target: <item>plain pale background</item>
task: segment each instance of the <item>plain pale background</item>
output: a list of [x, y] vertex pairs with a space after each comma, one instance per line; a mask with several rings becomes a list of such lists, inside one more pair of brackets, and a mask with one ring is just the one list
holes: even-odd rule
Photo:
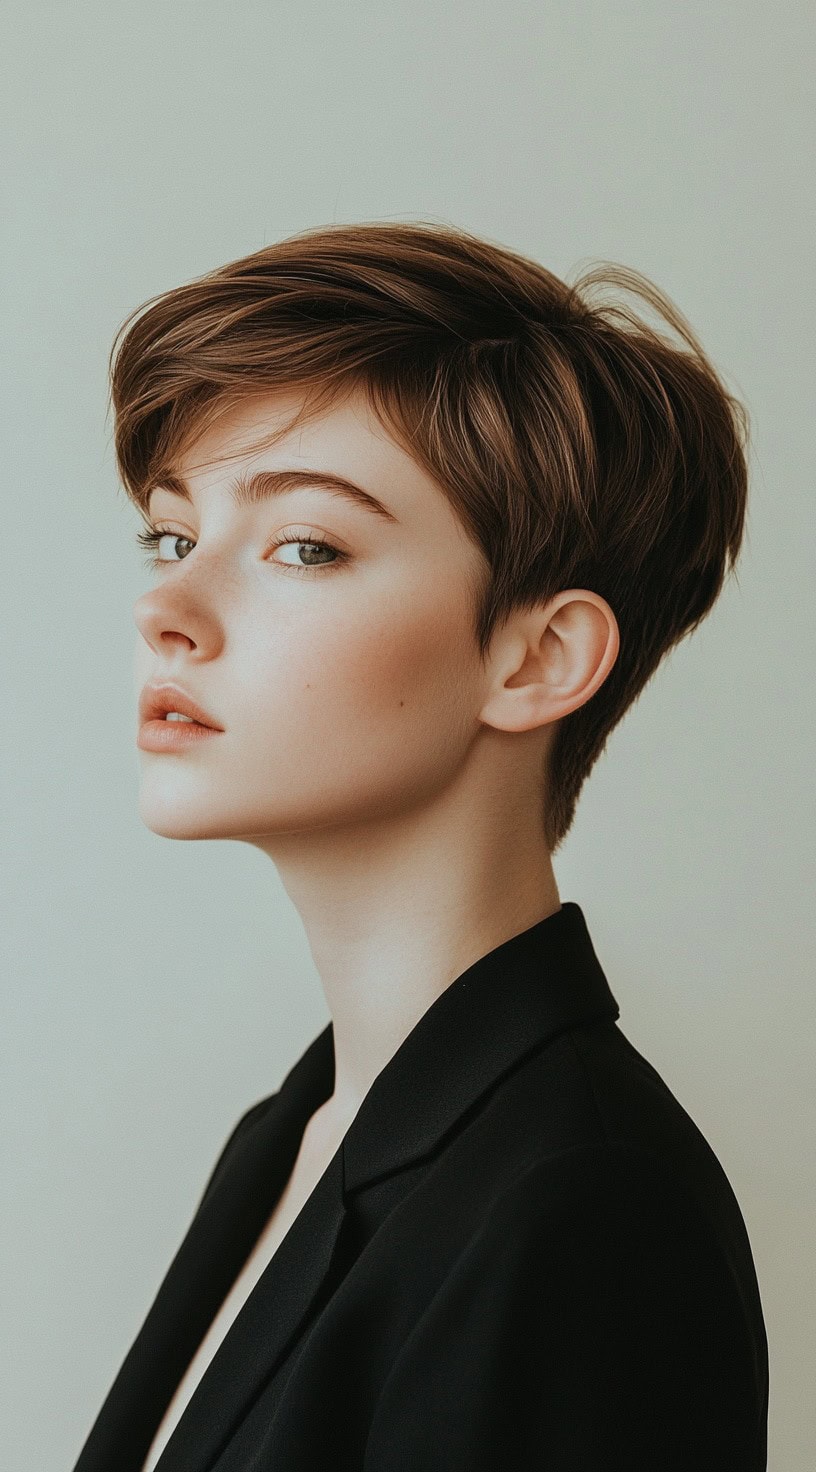
[[303, 931], [272, 865], [248, 845], [166, 841], [137, 817], [132, 601], [150, 584], [134, 539], [139, 523], [116, 480], [106, 408], [108, 350], [121, 319], [148, 297], [295, 231], [335, 221], [423, 219], [460, 225], [531, 255], [565, 277], [594, 259], [615, 259], [648, 274], [675, 299], [753, 419], [752, 488], [744, 556], [708, 621], [667, 660], [613, 736], [582, 795], [574, 827], [554, 865], [562, 899], [580, 903], [631, 1040], [656, 1066], [716, 1149], [744, 1209], [771, 1341], [771, 1472], [808, 1472], [816, 1462], [814, 1264], [814, 743], [813, 159], [811, 6], [803, 3], [519, 3], [245, 3], [17, 4], [5, 6], [3, 326], [3, 789], [2, 1186], [3, 1464], [51, 1472], [70, 1468], [180, 1241], [218, 1151], [241, 1111], [271, 1091], [329, 1017]]

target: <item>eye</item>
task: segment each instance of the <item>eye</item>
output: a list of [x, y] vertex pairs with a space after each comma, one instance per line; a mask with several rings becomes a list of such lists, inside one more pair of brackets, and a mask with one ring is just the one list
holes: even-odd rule
[[[181, 542], [185, 542], [190, 546], [194, 545], [189, 539], [180, 534], [159, 528], [144, 531], [138, 534], [136, 540], [143, 547], [156, 550], [164, 539], [168, 539], [175, 545]], [[152, 568], [157, 568], [178, 559], [161, 557], [157, 550], [155, 554], [146, 558], [147, 564]]]
[[[278, 565], [286, 567], [297, 574], [307, 574], [317, 572], [345, 561], [350, 555], [328, 542], [311, 536], [309, 532], [295, 528], [275, 539], [266, 551], [271, 552], [280, 547], [291, 547], [295, 549], [295, 556], [300, 558], [302, 549], [309, 549], [306, 553], [307, 558], [320, 554], [328, 553], [332, 555], [332, 561], [319, 560], [305, 563], [293, 561], [278, 561]], [[137, 535], [137, 541], [141, 546], [150, 550], [156, 549], [154, 555], [148, 556], [146, 560], [149, 567], [157, 569], [183, 559], [161, 556], [158, 549], [162, 541], [168, 540], [175, 550], [179, 543], [186, 543], [189, 549], [196, 545], [192, 540], [171, 530], [157, 527], [147, 529]]]
[[332, 561], [319, 560], [305, 563], [283, 561], [278, 563], [299, 574], [313, 572], [339, 564], [347, 558], [348, 554], [326, 541], [314, 538], [307, 532], [297, 535], [298, 529], [289, 529], [288, 533], [273, 540], [268, 550], [270, 552], [282, 547], [290, 547], [295, 549], [295, 556], [299, 558], [303, 549], [307, 549], [306, 554], [308, 559], [315, 554], [332, 553]]

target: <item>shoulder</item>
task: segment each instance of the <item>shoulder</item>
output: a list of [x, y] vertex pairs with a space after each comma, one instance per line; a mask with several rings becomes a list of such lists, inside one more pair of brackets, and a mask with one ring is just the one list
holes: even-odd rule
[[629, 1041], [617, 1024], [606, 1021], [569, 1030], [529, 1057], [506, 1083], [495, 1101], [515, 1156], [513, 1175], [519, 1181], [504, 1203], [533, 1206], [535, 1184], [547, 1184], [546, 1197], [553, 1207], [563, 1193], [589, 1195], [608, 1210], [634, 1210], [640, 1197], [672, 1202], [675, 1210], [705, 1216], [723, 1236], [745, 1243], [745, 1229], [739, 1206], [720, 1160], [702, 1130], [655, 1067]]
[[538, 1363], [572, 1357], [575, 1368], [597, 1356], [599, 1373], [629, 1359], [635, 1373], [649, 1383], [647, 1368], [651, 1355], [674, 1365], [681, 1381], [693, 1366], [706, 1365], [713, 1376], [727, 1360], [737, 1397], [761, 1399], [766, 1347], [759, 1297], [750, 1257], [744, 1258], [703, 1203], [676, 1177], [665, 1159], [634, 1144], [601, 1142], [528, 1165], [493, 1202], [476, 1231], [471, 1234], [440, 1291], [432, 1316], [466, 1308], [474, 1324], [489, 1325], [488, 1334], [525, 1343]]
[[689, 1271], [696, 1271], [703, 1257], [725, 1269], [729, 1248], [716, 1220], [708, 1214], [699, 1196], [688, 1188], [669, 1157], [629, 1141], [600, 1140], [528, 1163], [492, 1202], [477, 1233], [480, 1248], [491, 1252], [497, 1242], [511, 1242], [519, 1265], [539, 1268], [549, 1276], [565, 1271], [569, 1264], [594, 1278], [614, 1264], [619, 1277], [624, 1267], [635, 1274], [642, 1270], [646, 1253], [652, 1264], [676, 1272], [683, 1261]]
[[460, 1259], [461, 1268], [500, 1261], [507, 1291], [538, 1293], [547, 1302], [566, 1292], [585, 1300], [589, 1323], [602, 1304], [611, 1315], [630, 1312], [635, 1301], [664, 1316], [674, 1304], [679, 1315], [694, 1306], [698, 1326], [717, 1312], [762, 1350], [764, 1332], [758, 1284], [746, 1227], [736, 1195], [710, 1143], [657, 1071], [629, 1042], [615, 1024], [572, 1029], [526, 1060], [494, 1103], [500, 1116], [490, 1133], [507, 1141], [503, 1166]]
[[209, 1195], [227, 1162], [254, 1125], [264, 1116], [276, 1098], [279, 1090], [249, 1107], [240, 1117], [229, 1134], [217, 1158], [201, 1195], [197, 1209], [199, 1210]]
[[277, 1098], [279, 1090], [254, 1103], [242, 1114], [232, 1130], [222, 1150], [218, 1163], [225, 1158], [231, 1149], [267, 1112]]

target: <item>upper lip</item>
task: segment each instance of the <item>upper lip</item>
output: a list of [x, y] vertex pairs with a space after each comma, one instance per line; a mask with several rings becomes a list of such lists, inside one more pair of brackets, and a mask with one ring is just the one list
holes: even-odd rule
[[171, 682], [145, 684], [139, 700], [139, 715], [142, 723], [155, 719], [164, 719], [167, 713], [173, 711], [190, 717], [197, 722], [217, 730], [223, 730], [211, 716], [179, 686]]

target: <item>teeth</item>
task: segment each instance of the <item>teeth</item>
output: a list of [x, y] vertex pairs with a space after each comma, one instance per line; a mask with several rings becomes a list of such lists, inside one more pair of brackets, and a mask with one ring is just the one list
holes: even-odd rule
[[183, 721], [192, 723], [196, 723], [190, 717], [174, 711], [166, 713], [165, 719], [168, 720]]

